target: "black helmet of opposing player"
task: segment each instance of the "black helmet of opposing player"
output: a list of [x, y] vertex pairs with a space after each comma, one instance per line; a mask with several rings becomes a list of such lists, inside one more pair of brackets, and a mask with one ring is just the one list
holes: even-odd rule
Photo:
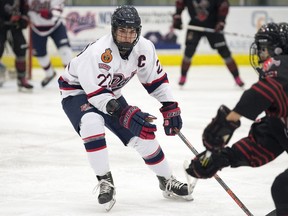
[[[142, 28], [141, 24], [141, 20], [136, 9], [132, 6], [128, 5], [124, 5], [117, 8], [112, 15], [111, 20], [112, 29], [112, 33], [113, 39], [118, 48], [120, 52], [127, 52], [131, 51], [138, 41], [141, 33], [141, 28]], [[125, 28], [134, 29], [136, 32], [135, 38], [133, 42], [132, 43], [128, 42], [123, 42], [117, 41], [117, 29], [120, 28]]]
[[279, 27], [279, 31], [281, 38], [283, 46], [283, 52], [284, 54], [288, 54], [288, 23], [282, 22], [278, 24]]
[[262, 25], [255, 35], [254, 40], [250, 48], [250, 62], [253, 68], [256, 69], [260, 67], [261, 67], [262, 63], [269, 58], [274, 56], [283, 54], [283, 46], [278, 24], [272, 22], [267, 24]]

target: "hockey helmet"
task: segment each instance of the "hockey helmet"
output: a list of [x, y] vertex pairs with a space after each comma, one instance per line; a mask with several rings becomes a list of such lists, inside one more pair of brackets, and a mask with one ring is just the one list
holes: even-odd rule
[[[119, 6], [114, 12], [111, 17], [112, 33], [113, 39], [118, 48], [120, 52], [124, 52], [131, 51], [138, 41], [141, 33], [141, 28], [142, 28], [141, 24], [141, 20], [136, 9], [132, 6], [128, 5], [122, 5], [124, 6]], [[116, 39], [116, 31], [119, 27], [128, 28], [133, 28], [137, 31], [136, 32], [137, 35], [135, 39], [132, 43], [124, 42], [118, 42]]]
[[272, 23], [265, 24], [261, 26], [255, 35], [254, 40], [250, 48], [250, 62], [253, 68], [255, 69], [259, 67], [267, 58], [282, 54], [283, 54], [283, 44], [280, 33], [278, 24], [271, 22]]
[[284, 54], [288, 54], [288, 23], [282, 22], [278, 24], [279, 26], [279, 32], [281, 37], [281, 41], [283, 45], [283, 50]]

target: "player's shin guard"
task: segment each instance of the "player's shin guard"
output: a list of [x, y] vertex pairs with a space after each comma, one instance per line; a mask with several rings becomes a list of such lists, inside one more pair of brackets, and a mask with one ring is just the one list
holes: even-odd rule
[[28, 81], [26, 77], [26, 62], [25, 57], [16, 57], [15, 64], [17, 72], [17, 82], [19, 90], [20, 91], [22, 91], [24, 89], [29, 90], [33, 89], [33, 87]]

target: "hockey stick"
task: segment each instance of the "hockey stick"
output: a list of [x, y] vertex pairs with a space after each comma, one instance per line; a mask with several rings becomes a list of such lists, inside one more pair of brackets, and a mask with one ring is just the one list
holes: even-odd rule
[[[214, 176], [214, 177], [217, 181], [222, 187], [230, 196], [238, 205], [246, 214], [248, 216], [253, 216], [253, 215], [241, 201], [234, 193], [225, 183], [216, 173]], [[193, 153], [196, 157], [199, 153], [198, 152], [193, 146], [187, 139], [180, 131], [175, 131], [180, 138]]]
[[253, 36], [249, 35], [241, 34], [237, 33], [229, 32], [224, 31], [216, 32], [215, 29], [203, 27], [191, 25], [189, 25], [188, 24], [187, 29], [196, 31], [205, 32], [212, 33], [217, 33], [233, 36], [237, 36], [247, 38], [254, 38]]

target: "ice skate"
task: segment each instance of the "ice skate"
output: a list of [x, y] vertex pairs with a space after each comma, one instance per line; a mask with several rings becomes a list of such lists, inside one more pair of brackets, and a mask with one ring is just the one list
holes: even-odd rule
[[178, 83], [181, 87], [182, 86], [185, 84], [186, 80], [186, 76], [181, 75], [180, 79]]
[[240, 77], [238, 76], [233, 79], [235, 79], [235, 83], [240, 87], [243, 87], [244, 85], [244, 84]]
[[100, 189], [98, 199], [99, 204], [103, 205], [106, 210], [106, 211], [110, 211], [114, 205], [116, 201], [115, 196], [116, 193], [111, 172], [109, 172], [103, 176], [96, 176], [99, 182], [99, 184], [95, 187], [94, 192], [96, 192], [99, 187]]
[[54, 73], [50, 76], [44, 78], [41, 83], [41, 86], [44, 87], [48, 85], [55, 76], [56, 78], [56, 74], [57, 75], [55, 71], [52, 72]]
[[172, 176], [168, 179], [163, 178], [165, 177], [157, 176], [159, 181], [159, 186], [162, 191], [163, 191], [163, 195], [165, 198], [172, 199], [182, 200], [191, 201], [193, 200], [192, 196], [192, 192], [189, 189], [189, 188], [188, 184], [184, 183], [181, 182], [177, 180]]
[[28, 81], [27, 78], [23, 77], [22, 78], [18, 78], [17, 80], [18, 88], [19, 91], [32, 91], [33, 87]]
[[6, 70], [7, 70], [5, 66], [5, 65], [0, 62], [0, 87], [2, 87], [5, 81], [6, 74]]

